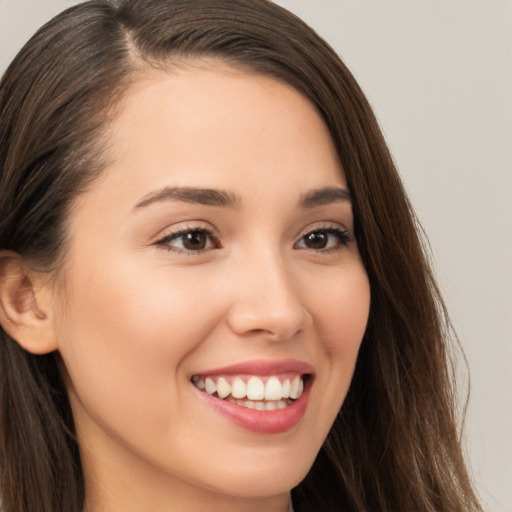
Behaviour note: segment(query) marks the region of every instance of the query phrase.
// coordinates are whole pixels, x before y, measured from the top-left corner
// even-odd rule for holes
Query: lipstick
[[[306,411],[314,376],[313,367],[307,363],[291,359],[274,361],[260,360],[250,361],[219,368],[211,369],[192,375],[191,381],[200,397],[211,407],[230,421],[241,427],[250,431],[267,434],[281,433],[291,429],[300,422]]]

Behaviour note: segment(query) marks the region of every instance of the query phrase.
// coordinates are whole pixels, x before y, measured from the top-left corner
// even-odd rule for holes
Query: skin
[[[56,344],[63,361],[85,469],[88,512],[175,511],[287,511],[288,492],[305,477],[329,430],[347,392],[366,325],[370,299],[368,279],[351,232],[353,225],[351,203],[343,199],[304,209],[297,204],[308,192],[329,187],[347,189],[344,173],[326,127],[313,105],[295,90],[271,78],[204,64],[185,66],[171,74],[154,72],[132,85],[119,106],[119,114],[107,134],[111,163],[98,181],[77,200],[69,221],[69,246],[64,273],[65,286],[54,299],[53,320]],[[292,359],[311,364],[316,372],[306,413],[297,426],[280,434],[259,434],[240,427],[201,401],[190,379],[193,374],[245,361]],[[135,207],[164,187],[197,187],[224,190],[238,198],[234,206],[214,206],[169,199]],[[169,236],[180,230],[208,229],[216,236],[197,252],[185,249],[182,238]],[[303,236],[314,231],[328,241],[324,249],[308,247]],[[345,230],[350,242],[331,232],[332,228]]]

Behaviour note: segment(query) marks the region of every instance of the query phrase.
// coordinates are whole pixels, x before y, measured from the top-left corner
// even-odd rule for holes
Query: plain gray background
[[[478,490],[488,512],[512,512],[512,53],[512,1],[502,0],[277,0],[281,4],[298,14],[331,43],[356,76],[374,107],[419,217],[430,238],[438,276],[469,363],[471,378],[471,397],[466,428],[466,446]],[[54,14],[76,2],[61,0],[0,0],[0,73],[36,28]]]

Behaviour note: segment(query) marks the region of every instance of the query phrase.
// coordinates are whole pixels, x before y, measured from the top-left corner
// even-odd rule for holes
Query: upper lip
[[[280,360],[257,360],[247,361],[223,367],[216,368],[198,372],[194,374],[202,376],[217,375],[229,375],[244,374],[259,375],[263,376],[268,375],[274,375],[287,372],[294,372],[300,374],[313,374],[314,370],[312,366],[305,362],[293,359],[282,359]]]

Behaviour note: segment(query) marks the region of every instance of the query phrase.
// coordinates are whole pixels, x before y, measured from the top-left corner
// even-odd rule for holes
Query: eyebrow
[[[313,190],[309,192],[300,199],[299,204],[299,208],[304,209],[308,209],[339,202],[351,202],[351,195],[348,189],[335,187],[327,187],[321,189]]]
[[[170,200],[191,203],[220,207],[226,207],[234,209],[238,209],[241,205],[241,201],[239,197],[231,193],[222,190],[187,187],[166,187],[157,191],[147,195],[136,205],[134,209],[142,208],[150,205],[156,203]]]
[[[177,201],[219,207],[226,207],[234,209],[239,209],[241,205],[241,200],[237,195],[223,190],[202,188],[186,187],[166,187],[146,195],[135,207],[135,210],[146,207],[155,203],[167,201]],[[309,209],[337,202],[351,202],[351,197],[350,193],[347,189],[335,187],[327,187],[325,188],[313,190],[304,195],[299,201],[298,206],[302,209]]]

